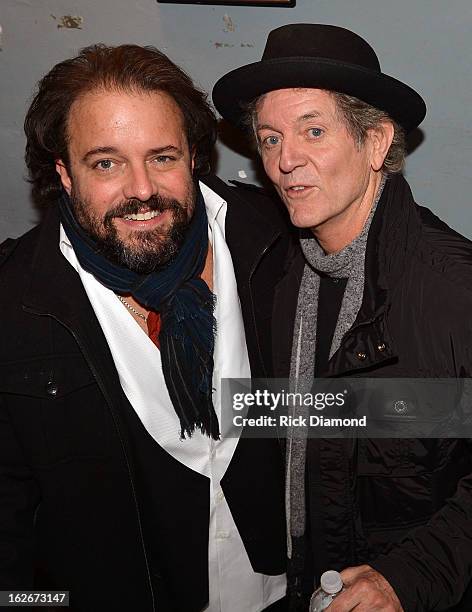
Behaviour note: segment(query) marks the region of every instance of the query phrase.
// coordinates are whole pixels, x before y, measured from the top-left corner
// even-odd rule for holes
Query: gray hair
[[[384,120],[392,123],[394,130],[394,136],[388,152],[383,163],[382,170],[385,175],[401,172],[403,168],[406,154],[405,130],[384,111],[380,110],[357,98],[340,92],[326,91],[334,98],[337,110],[340,116],[358,147],[362,146],[366,139],[368,130],[377,128]],[[260,148],[256,133],[257,121],[257,111],[266,94],[263,94],[245,106],[245,116],[242,124],[252,134],[254,143],[260,154]]]

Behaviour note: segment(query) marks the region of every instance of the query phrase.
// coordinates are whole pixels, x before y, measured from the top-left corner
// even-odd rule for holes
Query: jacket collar
[[[272,369],[271,356],[264,353],[259,335],[260,326],[257,315],[254,295],[253,278],[259,264],[265,254],[280,237],[281,233],[276,226],[271,224],[263,214],[258,211],[257,202],[252,202],[250,189],[244,192],[244,198],[241,194],[242,189],[229,186],[216,176],[210,175],[203,179],[204,183],[225,199],[228,204],[225,227],[225,236],[232,258],[241,306],[250,361],[252,376],[257,377],[267,376]],[[272,302],[272,295],[267,295],[266,300],[261,293],[265,288],[268,292],[272,290],[270,282],[258,287],[258,302],[263,304]],[[261,196],[255,195],[255,200]],[[269,311],[266,316],[271,316]]]
[[[402,175],[392,175],[387,181],[370,229],[366,249],[365,272],[365,283],[363,301],[355,324],[362,324],[372,319],[385,310],[386,305],[395,291],[396,286],[403,277],[415,250],[421,231],[421,220],[409,186]]]
[[[229,203],[226,220],[226,239],[231,253],[244,254],[240,257],[233,257],[233,262],[238,283],[246,283],[253,274],[257,265],[267,248],[280,236],[280,232],[266,221],[264,216],[246,198],[241,196],[239,189],[229,186],[213,174],[202,178],[202,182],[212,189]]]
[[[59,213],[57,207],[52,207],[47,211],[39,230],[39,238],[31,261],[31,281],[24,294],[23,305],[27,310],[31,310],[39,314],[50,314],[66,324],[70,324],[78,320],[82,315],[93,316],[93,310],[90,305],[84,291],[78,275],[61,253],[59,247]]]

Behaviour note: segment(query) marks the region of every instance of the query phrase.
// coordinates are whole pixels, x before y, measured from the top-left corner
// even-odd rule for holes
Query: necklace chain
[[[147,322],[147,316],[141,313],[137,310],[130,304],[121,296],[117,294],[117,297],[124,306],[134,314],[146,322]]]

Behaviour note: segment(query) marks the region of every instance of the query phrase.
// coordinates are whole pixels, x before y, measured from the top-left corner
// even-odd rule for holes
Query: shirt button
[[[362,352],[357,352],[356,354],[357,358],[361,361],[363,361],[365,360],[367,356],[366,353]]]
[[[58,387],[55,383],[51,382],[48,382],[46,386],[46,393],[51,396],[53,397],[57,396],[58,391]]]
[[[386,349],[386,344],[382,342],[378,344],[377,349],[380,352],[384,352]]]

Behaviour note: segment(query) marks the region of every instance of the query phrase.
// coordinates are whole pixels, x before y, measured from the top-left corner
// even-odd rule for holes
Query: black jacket
[[[370,439],[357,441],[335,440],[310,440],[308,451],[312,464],[307,466],[312,545],[324,569],[339,569],[368,562],[389,580],[407,612],[450,609],[461,601],[457,610],[472,611],[472,589],[467,590],[472,574],[472,449],[468,439]],[[472,243],[452,230],[425,208],[416,206],[404,177],[396,176],[388,179],[368,236],[364,297],[356,321],[329,362],[324,376],[348,376],[426,378],[471,377],[472,370]],[[300,250],[294,249],[289,272],[277,287],[274,317],[274,359],[276,376],[288,377],[296,304],[304,263]]]
[[[162,577],[150,558],[138,467],[128,428],[131,409],[124,394],[106,341],[77,274],[59,251],[59,222],[56,210],[50,210],[43,223],[16,241],[4,245],[4,260],[0,270],[0,314],[1,318],[0,381],[0,588],[26,588],[69,589],[73,610],[147,611],[167,609],[159,593]],[[287,246],[282,222],[270,201],[255,191],[231,188],[212,176],[204,181],[227,200],[226,237],[234,262],[253,375],[266,376],[270,341],[258,332],[269,328],[274,285],[281,273]],[[285,572],[285,542],[283,512],[283,460],[277,440],[241,440],[221,484],[254,570],[275,575]],[[181,570],[180,601],[174,608],[180,612],[199,611],[208,599],[208,480],[181,466],[160,450],[154,479],[161,483],[162,497],[171,501],[159,508],[167,527],[156,547],[173,546],[173,561]]]

